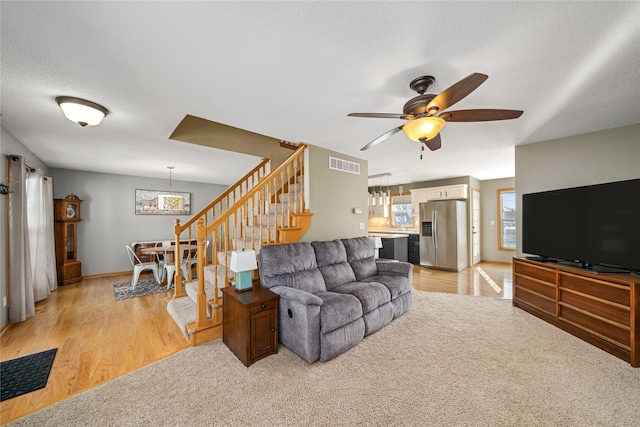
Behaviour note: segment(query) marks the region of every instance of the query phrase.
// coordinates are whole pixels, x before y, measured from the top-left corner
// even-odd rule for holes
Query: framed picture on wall
[[[190,193],[167,191],[135,189],[135,215],[190,215]]]

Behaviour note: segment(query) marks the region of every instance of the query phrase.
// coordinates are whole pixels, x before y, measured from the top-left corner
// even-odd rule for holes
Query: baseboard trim
[[[92,275],[85,275],[84,274],[83,279],[94,279],[111,277],[123,275],[131,275],[133,274],[133,270],[127,270],[125,271],[106,273],[104,273]],[[143,275],[145,274],[144,272]]]

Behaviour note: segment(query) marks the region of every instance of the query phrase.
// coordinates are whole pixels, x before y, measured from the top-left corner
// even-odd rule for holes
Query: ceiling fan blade
[[[402,129],[404,125],[403,125],[396,128],[393,128],[373,140],[363,147],[362,146],[361,151],[364,151],[370,148],[387,139],[392,136],[398,132]]]
[[[433,151],[437,150],[441,148],[441,138],[439,132],[435,137],[430,140],[424,142],[425,145],[432,151]]]
[[[488,121],[505,120],[519,118],[524,112],[520,110],[492,109],[473,109],[469,110],[461,110],[444,112],[438,116],[448,122],[465,122]]]
[[[350,117],[379,118],[394,118],[399,119],[410,120],[414,118],[414,116],[410,115],[391,113],[351,113],[347,115]]]
[[[479,73],[473,73],[443,91],[429,102],[426,108],[427,113],[430,109],[435,109],[440,112],[453,105],[468,95],[484,82],[488,77],[487,75]]]

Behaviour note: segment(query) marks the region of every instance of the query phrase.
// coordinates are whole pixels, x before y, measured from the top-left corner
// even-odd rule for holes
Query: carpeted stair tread
[[[186,293],[190,300],[194,303],[194,308],[197,300],[198,288],[198,281],[191,281],[185,285],[185,289]],[[213,282],[205,281],[205,290],[206,300],[209,301],[213,299],[214,291],[214,286]],[[211,317],[211,307],[208,303],[206,307],[207,311],[207,317]],[[222,298],[222,293],[220,290],[221,285],[222,287],[223,280],[219,280],[219,289],[218,296]]]
[[[171,299],[167,305],[167,310],[178,326],[185,337],[186,340],[189,341],[189,332],[186,325],[196,322],[196,304],[187,296],[179,298]]]
[[[288,225],[289,219],[287,215],[277,215],[259,214],[256,218],[254,223],[258,225],[268,225],[266,224],[272,225],[276,224],[279,226],[284,226]]]

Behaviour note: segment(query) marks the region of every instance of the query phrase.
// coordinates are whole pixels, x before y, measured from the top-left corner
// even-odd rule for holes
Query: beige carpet
[[[282,346],[279,352],[247,368],[232,354],[220,340],[189,349],[79,395],[67,399],[14,422],[9,425],[40,426],[202,426],[206,425],[271,426],[433,426],[467,425],[480,426],[590,426],[637,426],[640,419],[640,370],[512,306],[510,301],[415,291],[415,304],[409,312],[334,360],[310,365]]]

